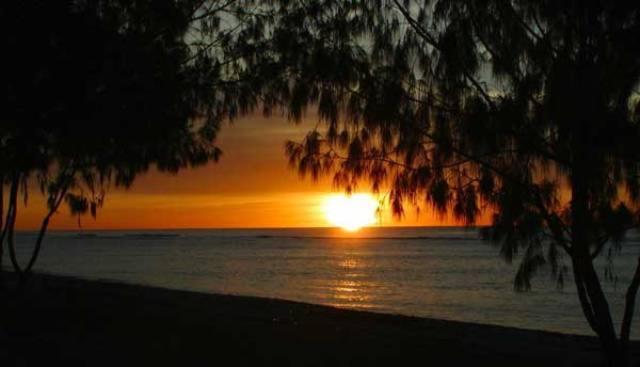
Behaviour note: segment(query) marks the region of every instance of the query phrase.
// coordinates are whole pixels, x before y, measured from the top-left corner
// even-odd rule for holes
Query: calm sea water
[[[509,265],[498,257],[498,249],[478,239],[476,230],[459,228],[372,228],[363,230],[353,237],[338,229],[289,229],[63,232],[51,232],[46,239],[37,268],[47,272],[96,279],[106,279],[171,288],[206,292],[279,298],[356,309],[582,334],[592,334],[583,318],[572,280],[568,279],[563,290],[558,290],[548,274],[543,272],[534,280],[532,292],[515,294],[512,281],[518,264]],[[621,254],[616,257],[615,272],[619,280],[604,283],[617,321],[621,318],[625,291],[640,251],[640,235],[633,233],[628,236]],[[34,241],[35,233],[21,233],[18,238],[19,250],[24,255]],[[634,328],[636,339],[640,334],[637,321]],[[604,261],[599,264],[600,274],[604,274]]]

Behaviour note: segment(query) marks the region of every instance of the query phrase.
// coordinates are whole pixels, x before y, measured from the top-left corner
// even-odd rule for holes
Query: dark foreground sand
[[[27,365],[49,366],[62,365],[113,366],[135,365],[154,366],[434,366],[592,366],[600,363],[597,341],[592,338],[455,322],[353,311],[279,300],[206,294],[45,275],[36,275],[23,292],[7,291],[0,294],[0,366]]]

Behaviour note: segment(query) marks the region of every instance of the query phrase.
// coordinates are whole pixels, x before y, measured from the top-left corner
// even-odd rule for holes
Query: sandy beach
[[[449,321],[356,311],[273,299],[207,294],[39,274],[30,280],[27,288],[19,292],[9,291],[2,297],[0,323],[0,366],[52,364],[104,366],[109,365],[228,365],[316,366],[459,365],[488,366],[599,366],[600,357],[597,342],[594,338]]]

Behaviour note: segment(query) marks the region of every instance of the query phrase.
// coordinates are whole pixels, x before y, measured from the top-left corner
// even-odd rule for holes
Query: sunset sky
[[[296,172],[288,166],[284,151],[284,141],[289,140],[299,140],[315,125],[315,118],[296,125],[281,117],[249,116],[223,127],[217,142],[224,152],[220,162],[195,169],[182,171],[176,175],[160,173],[153,171],[141,176],[129,190],[113,189],[108,192],[104,208],[99,211],[97,221],[90,217],[83,217],[81,221],[83,229],[183,228],[260,227],[311,227],[331,225],[322,209],[323,203],[331,193],[335,193],[330,178],[324,178],[317,182],[300,178]],[[21,206],[18,227],[22,229],[32,229],[38,227],[44,213],[44,203],[40,194],[32,189],[27,208]],[[388,210],[384,210],[378,225],[443,225],[453,223],[437,220],[428,209],[423,209],[419,216],[410,208],[402,221],[394,220]],[[51,223],[51,229],[78,229],[77,218],[71,217],[66,207],[62,207]]]

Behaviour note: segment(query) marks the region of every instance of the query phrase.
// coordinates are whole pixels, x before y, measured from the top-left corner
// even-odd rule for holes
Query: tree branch
[[[49,223],[52,216],[57,210],[62,202],[71,185],[72,179],[74,174],[73,170],[68,176],[62,187],[58,189],[54,198],[53,204],[48,213],[43,220],[32,254],[28,263],[24,270],[24,273],[29,274],[35,263],[38,257],[44,237],[48,228]]]
[[[597,324],[595,318],[595,313],[592,306],[586,291],[585,287],[584,280],[577,269],[575,262],[574,262],[573,266],[575,282],[581,306],[584,314],[590,326],[594,331],[598,330]]]
[[[597,243],[596,244],[596,248],[592,254],[591,252],[591,258],[594,259],[598,257],[602,251],[609,239],[609,237],[605,235],[603,238],[598,239]]]
[[[442,48],[437,40],[431,35],[414,19],[406,8],[400,4],[398,0],[393,0],[396,6],[412,28],[421,37],[430,45],[441,52]],[[474,78],[468,70],[462,69],[462,73],[466,80],[472,84],[472,85],[492,109],[496,108],[495,104],[493,100],[481,85],[479,81]]]
[[[216,13],[223,10],[235,2],[237,0],[228,0],[228,1],[215,8],[206,10],[202,14],[195,16],[195,13],[194,15],[190,20],[190,22],[194,22],[205,18],[215,14]],[[196,9],[196,11],[194,13],[198,11]]]
[[[630,332],[633,316],[635,309],[635,301],[640,284],[640,257],[638,257],[638,263],[630,285],[629,286],[625,298],[625,306],[624,315],[621,327],[620,336],[620,341],[624,350],[628,347],[630,336]]]
[[[7,218],[7,228],[8,244],[11,262],[14,269],[17,273],[21,274],[22,270],[17,259],[15,247],[15,241],[14,237],[15,225],[17,214],[17,199],[20,181],[20,174],[15,173],[11,183],[10,194],[9,212]]]

